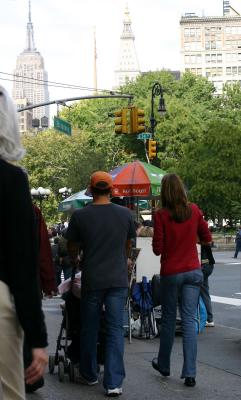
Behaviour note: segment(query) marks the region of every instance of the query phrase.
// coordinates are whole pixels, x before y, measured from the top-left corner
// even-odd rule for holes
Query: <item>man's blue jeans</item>
[[[97,345],[99,326],[103,305],[105,306],[106,338],[105,360],[104,369],[104,377],[103,384],[105,389],[111,389],[121,387],[125,374],[123,357],[124,353],[124,339],[123,320],[124,308],[126,301],[128,288],[109,288],[109,289],[90,291],[83,291],[81,298],[81,321],[80,344],[80,374],[89,381],[93,382],[97,380]]]
[[[182,322],[183,336],[183,350],[184,362],[181,377],[196,377],[196,371],[197,341],[196,325],[197,308],[200,289],[203,279],[203,274],[200,268],[191,271],[162,277],[162,294],[163,298],[162,311],[162,322],[160,336],[160,345],[158,357],[158,365],[161,371],[170,373],[170,359],[175,333],[177,306],[178,298],[180,301],[180,310]]]

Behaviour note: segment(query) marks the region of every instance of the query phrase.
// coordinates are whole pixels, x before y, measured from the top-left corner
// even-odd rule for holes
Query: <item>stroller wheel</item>
[[[74,366],[72,362],[70,362],[69,365],[69,376],[70,382],[75,382],[75,373]]]
[[[58,374],[59,380],[60,382],[64,382],[65,374],[64,362],[62,361],[60,361],[58,365]]]
[[[70,363],[66,358],[64,361],[64,369],[65,373],[68,373],[69,369],[69,365]]]
[[[49,373],[52,374],[54,373],[55,365],[55,356],[53,355],[49,355],[49,359],[48,363],[49,369]]]

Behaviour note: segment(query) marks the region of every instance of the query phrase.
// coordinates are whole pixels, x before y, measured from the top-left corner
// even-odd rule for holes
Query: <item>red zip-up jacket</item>
[[[51,295],[52,292],[56,292],[57,290],[56,286],[55,271],[53,263],[50,243],[49,241],[47,227],[43,217],[40,209],[33,203],[33,206],[36,217],[38,236],[39,257],[38,258],[39,262],[39,266],[40,280],[41,288],[46,295]]]
[[[203,218],[203,214],[196,204],[190,204],[192,211],[191,217],[186,221],[179,223],[175,222],[171,217],[169,211],[166,209],[161,209],[156,212],[154,216],[154,232],[152,245],[154,254],[157,255],[161,255],[161,275],[171,275],[200,268],[200,263],[197,251],[197,234],[199,237],[201,242],[212,242],[212,237],[208,227],[207,223]]]

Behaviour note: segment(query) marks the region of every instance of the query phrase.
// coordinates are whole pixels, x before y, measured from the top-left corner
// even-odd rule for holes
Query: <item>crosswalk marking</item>
[[[228,305],[241,306],[241,299],[231,298],[216,296],[211,295],[211,300],[216,303],[226,304]]]

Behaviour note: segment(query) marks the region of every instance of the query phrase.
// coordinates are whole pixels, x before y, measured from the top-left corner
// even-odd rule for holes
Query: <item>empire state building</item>
[[[26,46],[23,52],[17,57],[16,68],[14,71],[13,98],[18,105],[36,104],[50,101],[49,100],[49,95],[47,82],[48,80],[48,75],[44,65],[44,60],[42,56],[35,46],[33,24],[31,20],[31,2],[29,1],[29,14],[27,28]],[[42,117],[47,117],[49,120],[49,107],[47,106],[37,108],[33,109],[32,117],[41,120]]]

